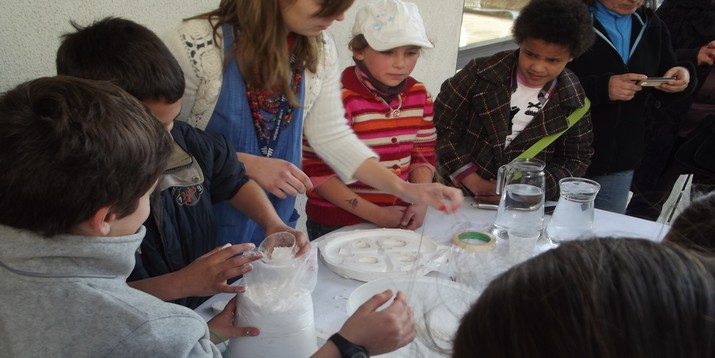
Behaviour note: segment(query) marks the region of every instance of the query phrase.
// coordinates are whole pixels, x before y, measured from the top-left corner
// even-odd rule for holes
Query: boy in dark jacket
[[[57,54],[57,69],[59,74],[113,82],[143,102],[171,134],[174,140],[172,157],[151,198],[151,213],[146,222],[147,233],[137,253],[136,267],[129,278],[130,285],[165,300],[171,300],[191,308],[197,307],[209,296],[222,292],[238,292],[239,287],[226,284],[228,279],[251,271],[250,259],[235,255],[252,248],[254,244],[244,244],[223,248],[217,248],[215,225],[212,207],[214,203],[227,200],[263,227],[267,234],[288,230],[295,235],[302,253],[309,248],[305,234],[291,228],[281,221],[261,188],[246,176],[245,169],[224,137],[205,133],[175,119],[180,110],[180,100],[184,91],[184,76],[174,57],[156,35],[147,28],[128,20],[116,18],[107,18],[83,28],[73,24],[77,31],[65,35]]]
[[[584,105],[586,96],[576,76],[565,67],[568,62],[582,54],[593,41],[587,8],[574,0],[531,1],[524,9],[514,25],[513,33],[520,49],[472,60],[457,74],[443,83],[435,104],[434,120],[437,134],[438,173],[443,181],[475,194],[480,202],[498,203],[500,198],[495,192],[497,174],[500,166],[509,163],[544,137],[567,130],[534,157],[546,162],[545,175],[545,196],[549,201],[558,198],[558,182],[562,177],[582,176],[589,165],[593,151],[591,144],[593,138],[591,120],[588,112],[569,129],[567,116]]]

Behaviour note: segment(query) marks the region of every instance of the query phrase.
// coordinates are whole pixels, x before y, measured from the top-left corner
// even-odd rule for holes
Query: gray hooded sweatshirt
[[[31,232],[0,225],[0,356],[8,357],[221,357],[217,347],[210,342],[209,330],[204,320],[190,309],[163,301],[128,286],[125,282],[134,265],[134,254],[146,232],[143,226],[135,235],[116,237],[90,237],[71,235],[60,235],[46,239]]]

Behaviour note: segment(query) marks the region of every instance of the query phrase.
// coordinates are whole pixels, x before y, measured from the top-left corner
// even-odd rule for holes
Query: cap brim
[[[404,46],[408,46],[412,45],[414,46],[418,46],[422,48],[434,48],[434,46],[431,42],[422,40],[414,39],[406,41],[384,41],[377,39],[371,39],[366,36],[367,41],[369,46],[373,49],[377,51],[384,51]]]

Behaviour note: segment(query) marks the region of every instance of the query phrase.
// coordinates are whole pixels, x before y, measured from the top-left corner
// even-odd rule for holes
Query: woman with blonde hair
[[[179,118],[208,132],[224,134],[235,148],[249,175],[267,191],[274,206],[284,222],[295,225],[299,216],[295,210],[295,196],[312,187],[310,180],[299,168],[301,157],[301,141],[304,136],[322,159],[346,182],[358,180],[412,203],[425,203],[438,209],[452,211],[460,206],[462,199],[460,191],[436,183],[414,184],[404,182],[380,165],[374,153],[357,138],[344,119],[344,111],[340,97],[340,70],[333,40],[323,33],[335,20],[341,21],[354,0],[222,0],[217,9],[182,22],[180,28],[165,40],[184,70],[186,78],[186,89]],[[219,241],[235,243],[249,241],[260,243],[264,233],[252,222],[229,207],[217,207]]]

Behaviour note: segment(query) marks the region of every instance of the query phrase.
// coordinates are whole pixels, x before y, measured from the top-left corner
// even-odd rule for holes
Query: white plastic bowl
[[[350,316],[361,305],[375,294],[391,289],[395,292],[400,291],[404,292],[414,312],[418,336],[412,343],[394,352],[379,357],[450,357],[430,350],[431,346],[436,345],[442,348],[450,349],[453,337],[458,327],[461,318],[478,296],[477,292],[467,286],[446,279],[426,276],[428,277],[412,277],[388,278],[371,281],[360,286],[352,292],[347,303],[347,311]],[[390,301],[378,309],[383,309],[393,301]]]

